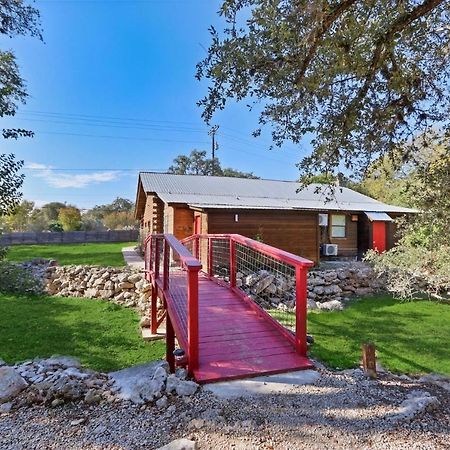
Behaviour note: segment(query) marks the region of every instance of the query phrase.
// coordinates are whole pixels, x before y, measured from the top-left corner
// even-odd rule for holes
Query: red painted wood
[[[175,349],[175,335],[172,323],[170,316],[168,316],[166,322],[166,359],[169,364],[169,367],[172,374],[175,370],[175,362],[173,353]]]
[[[296,267],[296,274],[295,272],[296,280],[296,330],[295,334],[296,346],[298,353],[303,356],[306,356],[307,352],[307,319],[306,321],[307,313],[307,270],[302,267]]]
[[[236,285],[236,247],[234,239],[230,239],[230,287],[235,289]]]
[[[187,292],[188,300],[187,310],[188,322],[188,366],[191,373],[198,368],[199,360],[199,321],[198,317],[199,313],[199,291],[198,280],[199,268],[195,267],[190,267],[188,273],[188,288]]]
[[[372,248],[380,253],[384,252],[386,249],[386,222],[382,221],[374,221],[372,224],[373,243]]]
[[[213,241],[212,239],[208,239],[208,272],[209,276],[213,276]]]
[[[195,217],[194,222],[194,234],[196,235],[201,234],[201,216],[199,215]]]
[[[198,382],[202,383],[310,368],[313,364],[303,355],[306,355],[306,271],[310,262],[272,247],[235,235],[229,235],[231,259],[230,263],[231,279],[235,278],[234,244],[238,242],[287,263],[292,263],[297,269],[297,338],[251,300],[239,289],[199,272],[201,265],[172,235],[161,235],[155,241],[155,245],[164,243],[164,272],[160,278],[154,261],[154,272],[149,272],[158,294],[164,301],[168,314],[168,359],[172,339],[171,334],[175,334],[181,346],[188,352],[188,368]],[[185,270],[172,270],[168,263],[169,248]],[[213,265],[212,250],[209,255],[210,267]],[[198,235],[193,237],[195,243],[199,239]],[[152,260],[149,266],[153,268]]]

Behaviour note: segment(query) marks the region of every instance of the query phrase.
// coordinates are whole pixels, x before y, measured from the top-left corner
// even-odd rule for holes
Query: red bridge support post
[[[303,267],[296,267],[296,323],[296,348],[298,353],[303,356],[306,356],[307,352],[307,268]]]
[[[199,365],[199,342],[198,305],[198,281],[199,271],[201,267],[188,268],[188,290],[187,294],[188,304],[188,309],[187,313],[188,321],[188,365],[189,373],[193,375],[193,371],[197,369]]]
[[[172,322],[169,313],[166,316],[166,361],[168,362],[171,374],[175,372],[175,358],[174,354],[175,346],[175,334]]]

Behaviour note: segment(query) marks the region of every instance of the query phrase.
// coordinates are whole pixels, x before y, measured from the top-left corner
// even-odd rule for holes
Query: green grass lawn
[[[55,354],[79,357],[84,366],[103,371],[109,371],[161,358],[164,354],[164,341],[144,342],[139,333],[139,319],[136,312],[105,301],[82,299],[47,297],[22,297],[0,294],[0,357],[9,363],[40,357],[48,357]]]
[[[426,301],[401,302],[385,295],[359,300],[342,312],[313,312],[308,314],[308,332],[315,336],[315,342],[311,347],[311,355],[331,367],[345,369],[359,366],[361,357],[361,343],[372,342],[376,345],[378,358],[383,367],[393,372],[414,374],[434,372],[450,375],[450,305]]]
[[[136,243],[86,243],[84,244],[57,244],[35,245],[19,245],[11,246],[7,255],[7,260],[19,262],[39,257],[53,259],[57,260],[61,265],[82,264],[109,266],[121,266],[125,265],[121,249],[128,246],[134,246]]]

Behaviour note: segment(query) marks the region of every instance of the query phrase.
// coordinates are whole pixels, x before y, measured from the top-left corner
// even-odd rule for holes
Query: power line
[[[192,131],[204,132],[205,128],[198,128],[198,123],[181,121],[156,120],[137,118],[131,118],[95,115],[70,113],[53,112],[33,110],[24,110],[21,114],[28,113],[40,116],[48,116],[57,118],[61,117],[63,118],[87,121],[103,122],[107,122],[116,124],[122,122],[127,122],[140,123],[140,125],[159,126],[163,128],[173,129],[188,130],[186,127],[180,127],[181,123],[188,126],[193,126],[197,127],[188,129]],[[253,147],[259,143],[269,146],[274,144],[270,142],[264,140],[252,141],[241,137],[237,137],[221,132],[221,135],[232,139],[238,142],[246,144]],[[237,135],[248,137],[246,133],[222,125],[221,128],[227,130]],[[297,149],[284,146],[282,151],[293,151],[297,153]],[[157,125],[160,124],[174,124],[170,126]]]
[[[97,171],[120,172],[128,171],[133,172],[141,172],[142,169],[135,168],[137,169],[123,168],[118,169],[104,168],[59,168],[47,167],[43,168],[33,167],[26,167],[21,170],[30,171]],[[153,172],[159,172],[163,173],[167,170],[163,169],[145,169],[146,171]]]

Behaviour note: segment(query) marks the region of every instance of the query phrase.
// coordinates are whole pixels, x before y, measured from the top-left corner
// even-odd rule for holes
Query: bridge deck
[[[195,380],[202,383],[303,369],[312,368],[312,364],[308,358],[298,355],[292,345],[275,327],[262,317],[240,297],[229,289],[218,284],[201,274],[199,278],[199,368],[194,371]],[[180,296],[173,296],[174,307],[179,313],[186,309],[186,302]],[[182,274],[179,276],[171,276],[170,283],[182,284],[178,287],[183,290],[184,278]],[[180,328],[185,328],[185,323],[179,323]],[[178,320],[183,314],[176,314]]]

